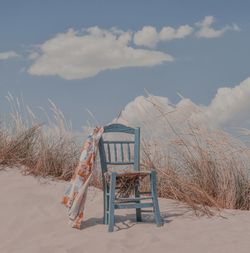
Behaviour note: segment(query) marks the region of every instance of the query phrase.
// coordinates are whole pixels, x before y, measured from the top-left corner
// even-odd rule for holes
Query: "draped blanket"
[[[84,216],[84,206],[86,199],[88,187],[92,176],[95,165],[95,160],[98,148],[98,144],[103,132],[103,127],[96,127],[93,131],[87,138],[82,148],[80,157],[78,165],[76,168],[71,180],[67,188],[63,197],[62,202],[68,209],[68,213],[71,223],[72,227],[80,229]]]

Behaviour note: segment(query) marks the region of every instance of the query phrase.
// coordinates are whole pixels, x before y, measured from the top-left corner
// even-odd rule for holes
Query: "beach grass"
[[[141,143],[141,167],[146,170],[153,169],[158,172],[158,192],[160,197],[178,200],[187,204],[197,213],[213,214],[210,207],[214,207],[216,211],[221,208],[250,210],[250,183],[249,172],[250,150],[238,140],[221,130],[207,129],[196,124],[188,124],[183,133],[169,120],[168,115],[162,108],[158,108],[154,103],[161,116],[157,126],[162,125],[162,131],[159,137],[143,136]],[[61,111],[50,101],[52,115],[46,124],[41,123],[29,107],[25,107],[27,117],[23,118],[22,107],[18,101],[9,94],[8,99],[10,103],[11,110],[8,121],[2,122],[0,126],[0,168],[8,167],[21,166],[26,173],[44,177],[52,177],[69,181],[78,162],[81,148],[81,143],[66,121]],[[98,172],[94,177],[92,185],[102,187]],[[164,134],[166,125],[172,130],[171,139],[168,133]],[[142,130],[150,133],[150,126],[143,125]],[[146,184],[141,186],[146,187]]]

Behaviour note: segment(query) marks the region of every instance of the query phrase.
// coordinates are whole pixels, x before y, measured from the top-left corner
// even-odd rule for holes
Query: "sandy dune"
[[[157,228],[153,222],[153,217],[148,213],[144,215],[144,223],[136,223],[133,211],[126,212],[122,211],[117,212],[117,224],[115,233],[108,233],[106,226],[102,224],[102,193],[94,188],[90,189],[87,202],[85,222],[83,230],[72,229],[68,224],[66,209],[59,202],[67,183],[48,180],[40,180],[31,176],[24,176],[15,169],[0,172],[0,199],[1,203],[0,216],[0,253],[14,252],[27,253],[48,253],[105,252],[154,252],[189,253],[212,252],[221,253],[238,252],[236,253],[250,252],[250,212],[238,211],[226,211],[222,212],[223,217],[217,217],[209,218],[205,217],[197,218],[186,208],[180,204],[170,200],[160,199],[161,210],[165,223],[163,227]]]

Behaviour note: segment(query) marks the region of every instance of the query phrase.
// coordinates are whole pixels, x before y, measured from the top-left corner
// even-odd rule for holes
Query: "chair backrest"
[[[117,133],[125,134],[132,135],[132,140],[106,140],[102,136],[99,142],[99,152],[102,172],[103,175],[107,170],[109,165],[112,165],[112,168],[117,165],[128,165],[133,166],[134,171],[140,171],[140,128],[133,128],[120,124],[111,124],[104,127],[104,131],[103,136],[107,133]]]

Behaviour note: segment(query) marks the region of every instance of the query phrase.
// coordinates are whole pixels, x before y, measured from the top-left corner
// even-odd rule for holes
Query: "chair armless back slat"
[[[121,159],[123,163],[124,161],[124,156],[123,145],[124,144],[120,143],[121,155]]]
[[[99,143],[99,152],[100,156],[102,173],[104,173],[107,171],[108,165],[112,165],[112,168],[117,165],[121,166],[122,165],[132,165],[135,171],[139,171],[140,169],[140,128],[133,128],[120,124],[110,124],[112,125],[105,126],[103,136]],[[119,140],[107,140],[103,138],[106,133],[121,133],[123,137],[120,137]],[[127,140],[126,136],[127,134],[131,137],[132,135],[133,140]],[[131,150],[134,150],[133,154],[131,154]]]
[[[129,163],[131,161],[131,157],[130,148],[130,144],[128,142],[127,147],[128,157]]]
[[[117,146],[116,145],[118,144],[114,143],[114,150],[115,162],[117,162]]]

